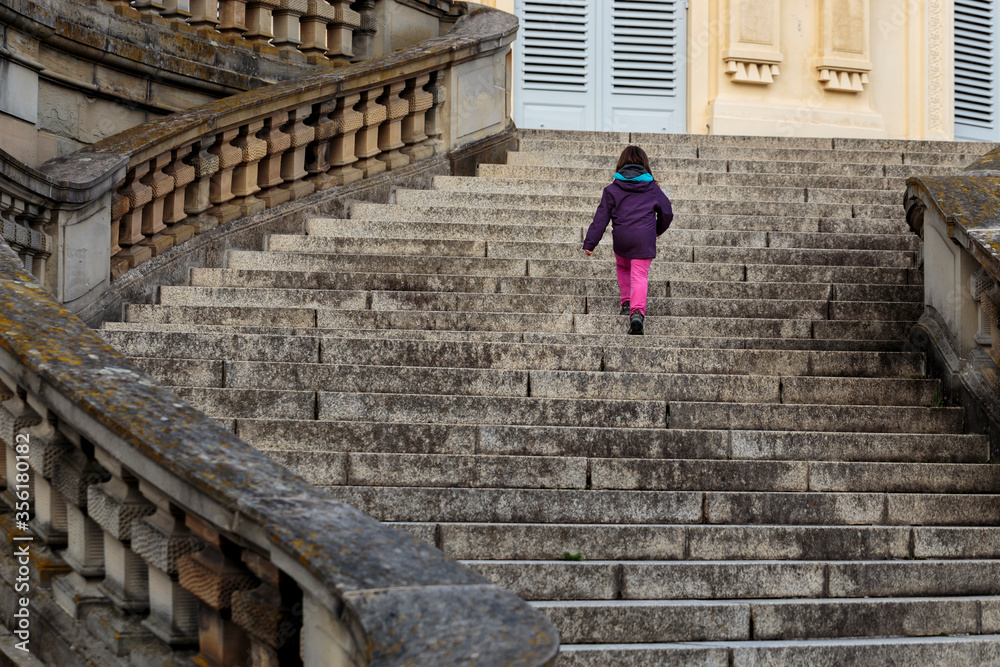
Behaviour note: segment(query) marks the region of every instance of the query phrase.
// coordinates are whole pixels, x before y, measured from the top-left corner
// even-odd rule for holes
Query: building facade
[[[998,11],[990,0],[489,0],[485,3],[516,13],[522,24],[515,52],[514,121],[521,127],[793,136],[1000,140],[996,109],[996,24]]]

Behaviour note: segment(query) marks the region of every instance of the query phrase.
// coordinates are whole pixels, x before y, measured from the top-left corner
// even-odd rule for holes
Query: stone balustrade
[[[37,183],[59,179],[71,189],[87,189],[98,212],[87,210],[66,221],[76,232],[67,252],[86,257],[85,263],[68,260],[37,274],[76,313],[100,296],[114,279],[165,251],[217,226],[335,186],[342,185],[471,144],[507,130],[508,81],[506,57],[518,27],[514,16],[482,7],[459,19],[450,32],[384,57],[252,90],[143,124],[63,157],[48,161],[35,170],[23,168]],[[55,228],[48,213],[57,203],[36,197],[36,208],[0,216],[36,230]],[[336,19],[308,31],[314,45],[321,43],[321,35],[339,34]],[[316,2],[276,0],[278,12],[317,6]],[[218,16],[244,17],[244,10],[231,8]],[[329,16],[345,16],[349,10],[344,2]],[[159,11],[163,4],[151,1],[142,11]],[[205,10],[203,3],[191,2],[190,14]],[[98,182],[114,185],[103,191],[86,184]],[[109,174],[108,164],[119,170],[125,164],[124,174]],[[8,158],[0,151],[0,166]],[[346,48],[344,34],[337,39]]]
[[[927,349],[950,397],[965,406],[969,415],[971,432],[984,431],[991,434],[991,457],[1000,456],[1000,148],[996,148],[955,176],[909,178],[905,201],[908,223],[922,238],[922,259],[924,274],[925,313],[913,335],[916,346]]]
[[[0,486],[8,489],[0,498],[13,511],[0,515],[5,537],[30,549],[29,574],[0,567],[0,579],[11,590],[17,575],[29,584],[17,594],[30,599],[30,649],[48,664],[167,665],[181,660],[214,667],[252,665],[324,667],[354,665],[553,665],[559,646],[552,624],[525,603],[431,547],[327,497],[136,370],[50,295],[7,246],[0,245]],[[165,199],[156,183],[178,154],[171,152],[169,160],[149,160],[143,207]],[[17,595],[0,597],[1,617],[13,620]],[[301,169],[301,161],[292,153],[290,169]],[[306,113],[287,120],[296,128]]]
[[[104,0],[124,12],[135,11],[141,16],[158,17],[208,33],[217,33],[234,41],[235,46],[244,41],[248,47],[268,45],[285,52],[299,52],[304,55],[348,61],[354,58],[353,44],[355,31],[359,37],[374,34],[370,24],[362,25],[362,15],[350,8],[351,0]]]

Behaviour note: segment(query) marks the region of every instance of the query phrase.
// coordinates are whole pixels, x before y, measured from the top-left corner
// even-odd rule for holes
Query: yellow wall
[[[688,128],[691,133],[952,139],[952,3],[947,0],[702,0],[689,3]],[[820,79],[824,65],[859,76],[851,83],[861,91],[829,90]],[[765,66],[779,71],[768,84],[734,81],[761,79],[760,73]],[[727,73],[727,59],[733,62],[733,73]],[[860,84],[862,74],[868,82]]]
[[[514,0],[477,0],[477,3],[482,5],[496,8],[512,14],[514,13]]]

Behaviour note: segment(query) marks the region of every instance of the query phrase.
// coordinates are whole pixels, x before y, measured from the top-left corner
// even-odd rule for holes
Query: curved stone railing
[[[925,313],[915,333],[918,345],[929,349],[948,394],[967,408],[971,431],[989,431],[992,440],[991,453],[994,460],[1000,453],[1000,293],[1000,151],[998,147],[954,176],[909,178],[905,201],[909,225],[923,238],[922,257],[924,271]]]
[[[0,499],[11,510],[0,518],[16,557],[1,568],[6,586],[20,592],[4,596],[5,606],[20,595],[26,599],[3,613],[19,640],[48,663],[71,664],[65,656],[81,654],[80,664],[167,664],[196,647],[195,664],[219,666],[258,665],[325,667],[345,665],[551,665],[558,651],[557,633],[547,620],[521,600],[447,558],[443,553],[329,498],[138,372],[31,278],[8,248],[0,246],[0,482],[7,486]]]
[[[60,265],[46,272],[46,285],[76,313],[106,290],[109,282],[130,269],[212,227],[312,193],[406,165],[505,131],[510,91],[505,57],[518,29],[516,18],[503,12],[479,7],[461,18],[448,33],[385,57],[253,90],[142,124],[70,155],[47,162],[29,173],[36,182],[55,181],[64,189],[81,189],[86,183],[112,183],[110,191],[90,186],[90,203],[103,200],[103,208],[63,217],[58,224],[74,230],[72,252],[88,258],[75,276]],[[125,161],[125,177],[109,178],[109,164],[118,170]],[[58,200],[39,203],[40,209],[58,209]],[[13,171],[12,160],[0,153],[0,162]],[[12,188],[0,180],[0,194]],[[49,229],[50,237],[63,232]],[[98,262],[101,251],[108,259]]]

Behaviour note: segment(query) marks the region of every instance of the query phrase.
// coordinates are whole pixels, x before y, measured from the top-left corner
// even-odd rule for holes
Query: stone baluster
[[[130,547],[132,521],[155,513],[155,507],[147,501],[139,491],[137,480],[114,459],[96,450],[98,462],[112,474],[109,481],[89,487],[87,497],[88,513],[104,531],[105,579],[101,589],[120,609],[131,611],[145,611],[148,607],[148,578],[145,563]]]
[[[336,124],[336,130],[329,147],[328,160],[331,167],[329,174],[334,180],[336,184],[341,185],[353,182],[363,177],[363,172],[353,166],[357,159],[355,152],[357,131],[363,126],[364,114],[354,109],[360,99],[360,95],[354,94],[341,97],[336,102],[336,106],[330,117]]]
[[[183,556],[178,561],[178,572],[180,585],[199,599],[199,654],[193,659],[196,663],[209,667],[224,667],[249,664],[250,642],[246,632],[232,620],[232,594],[237,591],[254,589],[259,585],[257,578],[241,565],[238,547],[225,539],[212,527],[188,514],[186,524],[196,536],[206,543],[206,547],[196,553]]]
[[[314,186],[310,181],[304,180],[308,173],[305,168],[306,151],[315,136],[314,128],[306,125],[305,121],[311,113],[311,107],[307,106],[290,112],[288,116],[289,120],[281,130],[290,136],[291,142],[290,148],[282,155],[281,168],[281,176],[285,183],[279,187],[289,191],[291,200],[299,199],[313,192]]]
[[[4,411],[3,404],[15,397],[15,393],[13,380],[8,375],[6,379],[10,379],[10,386],[2,380],[3,376],[0,376],[0,412]],[[0,445],[0,488],[6,489],[6,463],[7,457],[5,445]],[[0,494],[1,499],[3,494]]]
[[[280,112],[264,119],[263,129],[258,133],[258,137],[266,143],[266,155],[258,164],[258,185],[262,191],[257,195],[269,209],[289,200],[291,195],[290,191],[278,187],[284,182],[281,176],[281,166],[283,154],[291,147],[291,137],[282,131],[281,127],[287,122],[289,115],[285,112]]]
[[[132,549],[146,561],[149,580],[149,616],[144,622],[145,627],[160,639],[171,646],[193,646],[198,644],[198,600],[180,585],[178,578],[178,560],[203,548],[205,544],[186,528],[184,513],[174,506],[166,495],[147,484],[140,482],[140,492],[156,506],[154,515],[134,520],[132,524]]]
[[[142,180],[149,170],[150,162],[145,162],[130,169],[126,177],[126,184],[117,191],[129,200],[128,212],[121,218],[118,242],[122,249],[115,256],[127,260],[129,270],[148,260],[152,255],[152,251],[148,246],[140,245],[145,239],[142,232],[143,214],[145,206],[153,200],[153,188],[146,184]]]
[[[426,113],[433,104],[434,98],[432,94],[423,89],[430,81],[430,75],[426,74],[407,81],[405,89],[402,94],[402,98],[408,102],[408,113],[401,123],[401,138],[405,145],[401,152],[409,157],[411,162],[433,156],[434,149],[424,143],[429,139],[424,130]]]
[[[356,134],[355,151],[358,161],[355,166],[362,171],[365,179],[386,169],[386,163],[377,159],[380,152],[379,143],[379,127],[386,120],[387,114],[386,107],[376,102],[376,97],[382,91],[377,90],[367,91],[360,94],[360,101],[354,108],[363,115],[362,124]]]
[[[142,183],[150,187],[152,200],[143,207],[141,231],[145,239],[139,244],[148,247],[154,257],[160,254],[173,246],[173,237],[161,233],[167,229],[164,223],[164,207],[167,196],[173,194],[175,180],[171,174],[164,173],[164,168],[171,164],[171,153],[164,153],[150,161],[148,174],[142,179]]]
[[[235,196],[234,205],[238,206],[242,216],[248,216],[265,209],[265,203],[253,195],[261,189],[258,185],[258,163],[267,155],[267,142],[258,138],[257,134],[264,126],[263,120],[250,123],[241,127],[239,136],[233,141],[233,146],[241,150],[242,156],[239,165],[233,170],[232,191]]]
[[[188,20],[189,24],[199,29],[203,29],[212,31],[216,31],[219,24],[219,0],[191,0],[191,16]]]
[[[61,547],[66,546],[67,536],[67,505],[65,499],[56,490],[51,481],[54,475],[56,461],[74,447],[54,425],[54,415],[49,417],[27,431],[29,438],[29,460],[33,473],[35,513],[32,525],[33,532],[50,546]]]
[[[307,11],[300,19],[300,35],[301,43],[298,50],[305,54],[313,56],[325,56],[327,52],[327,27],[335,18],[334,8],[325,0],[307,0]]]
[[[246,0],[220,0],[218,31],[225,35],[238,37],[247,31],[247,13]]]
[[[273,22],[273,33],[272,44],[280,50],[289,51],[296,50],[301,43],[300,28],[300,19],[308,9],[307,0],[279,0],[279,6],[272,10]]]
[[[283,667],[301,664],[300,651],[300,635],[302,623],[302,593],[298,586],[283,575],[275,565],[258,554],[244,550],[243,562],[261,582],[260,586],[250,590],[234,592],[232,596],[232,620],[246,632],[250,639],[251,664],[257,667]]]
[[[172,151],[170,164],[164,169],[164,173],[173,179],[173,185],[170,193],[164,201],[163,221],[167,228],[163,233],[173,238],[173,246],[188,240],[194,235],[195,231],[192,225],[182,223],[187,217],[185,210],[186,190],[188,185],[195,180],[195,168],[185,163],[185,159],[190,155],[193,146],[188,146]]]
[[[163,8],[160,14],[166,18],[171,18],[185,21],[190,18],[191,14],[190,9],[190,0],[162,0]]]
[[[354,55],[353,37],[355,31],[361,27],[361,15],[350,7],[350,0],[328,0],[334,9],[334,17],[327,27],[327,55],[332,59],[349,61]]]
[[[386,120],[379,126],[378,135],[378,145],[381,153],[377,158],[385,163],[388,170],[396,169],[409,164],[410,159],[399,150],[405,146],[401,138],[401,130],[402,120],[408,115],[409,107],[409,102],[401,97],[405,84],[404,80],[387,85],[377,101],[386,108]]]
[[[118,278],[129,269],[129,261],[127,257],[118,256],[122,249],[119,241],[122,225],[122,219],[130,209],[130,199],[116,192],[113,197],[111,212],[111,246],[110,250],[111,258],[111,280]]]
[[[53,465],[52,485],[65,503],[67,519],[67,549],[62,554],[64,561],[72,568],[73,572],[54,581],[53,590],[56,602],[73,618],[82,619],[88,610],[96,606],[107,606],[107,599],[98,589],[105,575],[104,556],[104,537],[102,529],[88,514],[88,490],[91,486],[105,482],[110,478],[109,473],[83,451],[83,446],[92,451],[93,447],[61,423],[60,429],[74,446],[58,455]]]
[[[306,124],[314,129],[314,141],[310,143],[306,153],[306,169],[309,174],[309,179],[314,185],[316,191],[326,189],[336,184],[335,180],[328,172],[330,168],[329,153],[331,140],[337,131],[337,123],[331,117],[336,105],[336,100],[328,100],[315,105],[313,114],[306,120]]]
[[[431,107],[427,111],[425,115],[425,133],[428,137],[427,145],[433,149],[434,154],[441,154],[445,149],[443,138],[443,106],[446,99],[446,89],[443,83],[445,76],[445,71],[439,71],[431,74],[430,81],[423,89],[431,94],[433,98]]]
[[[232,190],[234,168],[242,161],[243,152],[240,148],[233,146],[231,142],[235,139],[239,132],[238,128],[218,132],[215,142],[207,151],[219,158],[218,171],[211,177],[210,201],[214,206],[207,212],[216,218],[219,224],[224,224],[240,216],[239,207],[230,203],[236,196]]]
[[[351,8],[359,13],[359,27],[353,31],[353,48],[355,61],[367,60],[374,57],[374,40],[378,27],[378,23],[375,13],[376,0],[358,0],[352,4]]]
[[[41,416],[27,404],[25,391],[17,386],[10,376],[4,378],[3,383],[6,387],[3,394],[10,396],[0,404],[0,439],[4,452],[5,472],[7,486],[0,497],[9,507],[14,508],[19,500],[28,502],[29,512],[34,498],[33,476],[29,474],[30,464],[26,455],[17,453],[17,435],[23,430],[41,423]]]
[[[29,204],[23,220],[27,226],[25,232],[25,251],[24,264],[27,270],[44,283],[46,262],[52,251],[52,240],[44,231],[52,216],[52,211],[39,205]]]
[[[156,0],[134,0],[131,4],[132,7],[144,15],[161,15],[165,10],[164,4],[160,1]]]
[[[242,36],[249,41],[264,44],[269,43],[273,36],[272,27],[272,10],[279,8],[279,0],[247,0],[246,8],[247,16],[246,22],[247,32]]]
[[[185,223],[192,226],[196,234],[205,232],[215,227],[218,223],[217,219],[208,214],[211,205],[211,188],[212,178],[219,171],[220,160],[218,156],[209,152],[208,148],[214,144],[215,137],[209,136],[194,144],[193,150],[184,161],[194,169],[194,181],[186,187],[184,210],[187,216]]]

